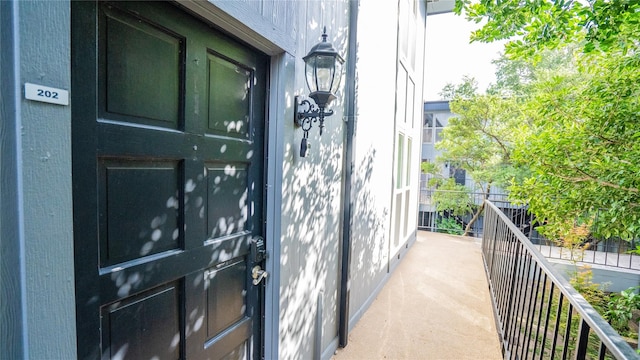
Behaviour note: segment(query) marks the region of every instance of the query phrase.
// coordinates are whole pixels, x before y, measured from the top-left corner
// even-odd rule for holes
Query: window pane
[[[396,188],[398,189],[402,188],[403,184],[404,162],[404,151],[403,153],[404,145],[404,134],[398,134],[397,150],[396,169]]]
[[[411,175],[411,166],[412,160],[411,156],[412,152],[412,138],[408,137],[407,140],[407,154],[406,159],[407,159],[405,167],[406,168],[405,185],[408,186],[410,185]]]
[[[407,71],[401,65],[397,74],[396,97],[396,123],[406,122],[406,92]]]
[[[433,126],[433,113],[424,113],[424,127],[427,128],[432,128]]]
[[[414,112],[415,114],[414,105],[415,89],[415,85],[411,79],[408,79],[407,84],[407,114],[406,118],[407,118],[405,122],[411,125],[412,129],[415,126],[414,121]]]
[[[432,143],[433,141],[433,129],[431,128],[425,128],[423,131],[423,143]]]

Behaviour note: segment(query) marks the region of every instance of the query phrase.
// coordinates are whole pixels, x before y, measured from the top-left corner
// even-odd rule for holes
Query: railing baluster
[[[501,241],[500,242],[501,251],[500,262],[500,267],[494,276],[501,278],[500,291],[502,297],[500,303],[501,316],[504,321],[507,311],[506,305],[509,298],[508,294],[510,293],[509,285],[511,281],[512,272],[508,270],[511,269],[510,263],[511,257],[515,243],[507,241],[506,232],[501,232],[499,236]]]
[[[494,261],[495,253],[496,253],[495,248],[497,240],[496,239],[495,232],[497,228],[499,219],[496,215],[495,217],[495,221],[492,220],[494,219],[490,219],[490,221],[492,225],[491,230],[492,230],[490,234],[491,234],[493,238],[491,242],[491,254],[490,258],[489,271],[490,273],[493,272]],[[493,211],[491,215],[495,214]],[[484,245],[484,241],[483,239],[483,243]]]
[[[564,294],[561,292],[559,295],[558,306],[556,314],[556,320],[553,335],[553,339],[551,353],[551,359],[555,359],[555,354],[558,337],[559,332],[559,328],[561,321],[561,316],[563,304]]]
[[[565,330],[562,357],[563,360],[566,360],[570,350],[569,346],[571,338],[571,330],[572,318],[573,308],[572,304],[569,303],[569,308],[567,314],[566,328]]]
[[[539,266],[535,266],[534,270],[533,279],[532,283],[535,284],[535,294],[533,288],[529,297],[529,301],[527,313],[527,320],[525,330],[525,334],[524,339],[526,340],[526,344],[524,347],[524,354],[528,355],[529,351],[529,347],[532,333],[532,326],[533,328],[535,310],[537,302],[537,298],[539,290],[540,282],[541,270]],[[521,356],[521,358],[528,358],[528,356]]]
[[[516,286],[517,281],[520,277],[520,272],[521,266],[519,266],[520,262],[520,246],[516,246],[516,255],[514,261],[511,285],[510,287],[509,300],[507,306],[507,319],[506,323],[507,329],[507,334],[506,339],[509,346],[510,351],[513,350],[514,336],[516,319],[515,321],[514,319],[517,306],[514,302],[518,300],[519,290]]]
[[[516,242],[510,242],[506,240],[506,235],[504,235],[501,243],[502,250],[500,274],[496,276],[501,279],[500,293],[501,297],[500,304],[500,317],[503,322],[502,329],[502,335],[506,337],[507,319],[507,315],[509,311],[509,302],[510,296],[513,292],[510,285],[515,279],[513,275],[511,261],[515,255]]]
[[[533,354],[532,358],[534,358],[537,348],[539,341],[538,341],[540,333],[540,329],[542,318],[544,304],[544,300],[547,286],[547,276],[544,272],[544,279],[542,285],[542,293],[540,297],[538,318],[537,322],[535,340],[534,345]],[[542,353],[544,349],[544,340],[542,346]],[[546,330],[546,325],[544,329]]]
[[[583,360],[586,358],[589,339],[590,327],[583,318],[580,322],[580,327],[579,327],[577,343],[576,353],[575,360]]]
[[[607,349],[603,342],[600,342],[599,353],[598,359],[600,360],[604,360],[606,356],[606,353]]]
[[[504,305],[504,300],[506,296],[505,289],[507,280],[507,276],[505,276],[503,271],[501,271],[504,267],[505,258],[504,254],[505,244],[503,241],[497,241],[497,254],[495,260],[493,272],[490,276],[493,278],[492,283],[493,284],[496,298],[496,306],[497,316],[501,322],[501,325],[504,321],[504,317],[505,313],[503,305]],[[503,332],[501,331],[501,336],[503,336]],[[502,324],[501,329],[502,331],[503,326]]]
[[[546,313],[545,325],[543,329],[543,336],[541,354],[540,359],[543,359],[544,352],[545,352],[547,336],[547,331],[549,327],[550,317],[553,305],[553,300],[555,285],[551,283],[551,290],[550,288],[549,298],[547,306]]]
[[[520,335],[522,334],[522,326],[524,314],[525,302],[529,288],[528,284],[530,268],[531,257],[528,253],[525,256],[525,263],[522,267],[518,295],[518,302],[516,314],[515,330],[517,330],[517,337],[515,342],[516,348],[521,347]]]

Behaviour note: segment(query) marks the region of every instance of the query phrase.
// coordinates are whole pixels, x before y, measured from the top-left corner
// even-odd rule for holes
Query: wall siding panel
[[[71,186],[70,107],[25,100],[22,91],[25,82],[64,89],[70,88],[70,8],[68,3],[58,2],[3,2],[0,6],[2,49],[0,68],[2,76],[2,121],[1,140],[2,184],[0,191],[2,199],[1,258],[0,284],[4,293],[12,297],[10,301],[0,298],[3,339],[0,343],[0,358],[50,358],[53,354],[60,358],[76,358]]]

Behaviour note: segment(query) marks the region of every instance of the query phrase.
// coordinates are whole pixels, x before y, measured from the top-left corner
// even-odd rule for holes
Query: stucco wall
[[[353,217],[350,295],[350,314],[352,327],[362,311],[366,310],[366,303],[387,275],[389,262],[391,199],[394,145],[395,87],[396,78],[397,20],[398,5],[396,1],[371,2],[362,0],[358,17],[358,62],[356,70],[357,74],[357,120],[355,150],[353,192],[354,202]]]
[[[76,357],[75,333],[71,183],[70,107],[24,100],[22,90],[25,82],[65,89],[70,87],[70,8],[67,2],[17,2],[2,2],[2,80],[3,84],[2,181],[3,219],[0,234],[2,241],[2,287],[5,294],[11,289],[10,306],[2,308],[3,332],[6,326],[10,328],[9,337],[3,335],[2,354],[10,358],[53,358],[68,359]]]
[[[392,193],[394,186],[394,152],[396,128],[394,124],[396,112],[396,71],[398,60],[398,1],[378,2],[361,1],[358,26],[357,107],[356,152],[355,163],[353,231],[351,269],[350,326],[354,326],[390,273],[399,254],[406,250],[407,243],[416,236],[414,231],[408,238],[399,239],[399,246],[393,246]],[[416,92],[413,110],[421,120],[422,96],[424,27],[418,31],[415,45],[416,63]],[[413,186],[417,190],[420,140],[419,131],[405,129],[413,138],[413,158],[415,162],[410,175]],[[409,209],[417,208],[417,203],[409,202]]]

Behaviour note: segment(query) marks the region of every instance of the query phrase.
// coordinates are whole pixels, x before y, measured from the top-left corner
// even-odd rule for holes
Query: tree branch
[[[617,184],[602,180],[592,176],[584,172],[577,168],[574,168],[578,171],[586,175],[583,177],[570,177],[556,174],[552,175],[561,179],[576,183],[583,182],[594,181],[600,185],[617,189],[629,192],[636,193],[640,192],[639,188],[634,188],[624,187]]]

